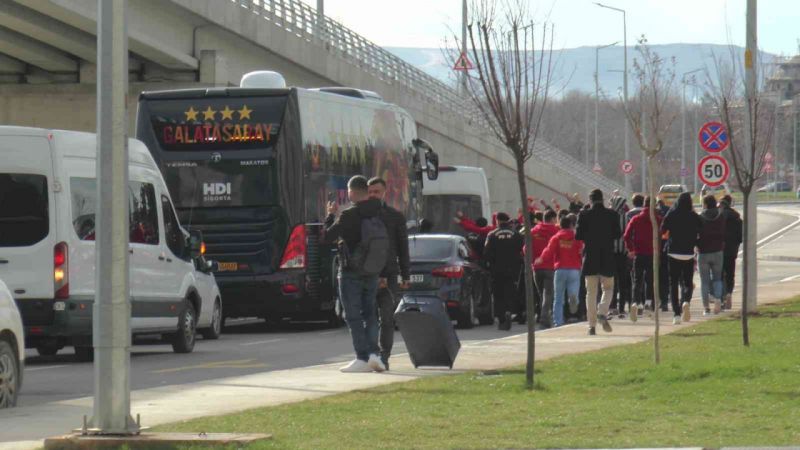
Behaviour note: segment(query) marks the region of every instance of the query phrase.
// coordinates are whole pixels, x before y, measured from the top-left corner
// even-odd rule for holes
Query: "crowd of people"
[[[454,219],[464,230],[475,256],[490,273],[495,316],[500,330],[510,330],[514,319],[521,323],[534,319],[543,327],[561,327],[568,320],[587,321],[589,335],[595,335],[598,323],[605,332],[613,332],[609,320],[615,316],[633,321],[658,307],[667,312],[671,301],[674,324],[691,320],[690,305],[694,288],[694,272],[699,271],[704,315],[716,314],[731,306],[736,256],[742,240],[742,220],[729,195],[718,201],[712,194],[702,198],[702,212],[695,212],[690,193],[682,193],[672,206],[657,200],[651,215],[651,198],[638,194],[632,196],[630,208],[626,199],[615,192],[606,203],[601,190],[592,190],[585,205],[577,194],[569,196],[569,205],[564,209],[554,200],[550,204],[530,198],[527,210],[513,219],[505,212],[495,213],[490,224],[486,218],[472,219],[459,212]],[[357,357],[340,369],[344,372],[382,372],[388,370],[394,335],[394,314],[400,287],[407,288],[410,278],[408,234],[405,215],[385,204],[386,181],[354,175],[348,182],[349,207],[340,212],[335,202],[328,203],[325,240],[338,245],[340,262],[338,276],[340,297]],[[529,318],[525,306],[524,254],[530,250],[534,280],[535,309]],[[524,227],[523,213],[529,214],[532,227],[528,232]],[[525,235],[531,233],[531,249],[525,248]],[[658,257],[658,284],[654,270],[654,257]],[[657,291],[661,301],[655,305]]]
[[[606,333],[613,331],[609,319],[615,316],[633,321],[659,307],[665,312],[672,308],[674,325],[691,320],[690,305],[695,286],[694,273],[699,272],[704,315],[716,314],[731,307],[736,258],[742,239],[742,220],[728,194],[719,201],[712,195],[703,196],[701,213],[695,212],[690,192],[682,193],[671,206],[658,199],[654,205],[655,233],[650,212],[651,199],[641,194],[632,195],[630,207],[626,198],[615,191],[606,203],[600,189],[590,192],[588,204],[581,202],[577,193],[569,197],[569,206],[563,210],[555,200],[551,203],[529,199],[528,212],[533,225],[530,232],[535,305],[534,318],[542,327],[557,327],[565,324],[569,317],[579,321],[588,321],[589,335],[595,335],[598,323]],[[509,330],[514,317],[523,324],[528,315],[525,307],[523,259],[526,252],[522,211],[514,220],[504,212],[495,213],[491,225],[486,218],[471,219],[458,212],[455,219],[463,228],[474,251],[491,274],[496,316],[500,330]],[[658,253],[658,283],[655,283],[654,259]],[[661,302],[655,305],[656,291]]]

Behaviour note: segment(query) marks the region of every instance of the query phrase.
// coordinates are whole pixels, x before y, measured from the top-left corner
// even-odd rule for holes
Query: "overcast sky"
[[[444,47],[444,38],[452,35],[452,30],[461,30],[461,0],[325,0],[326,14],[381,46],[439,48]],[[745,45],[745,0],[606,0],[605,4],[627,10],[628,44],[634,45],[638,36],[645,34],[651,44],[684,43],[708,43]],[[555,48],[567,48],[607,44],[622,39],[622,14],[595,6],[593,0],[528,0],[538,21],[549,15],[548,21],[556,25]],[[800,0],[760,0],[759,5],[759,45],[763,51],[787,55],[797,54],[800,35]],[[318,0],[301,0],[315,7]]]

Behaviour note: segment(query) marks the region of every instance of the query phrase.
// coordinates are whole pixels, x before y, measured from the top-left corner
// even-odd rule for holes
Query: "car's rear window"
[[[451,257],[453,253],[454,241],[442,239],[414,238],[412,235],[409,239],[410,260],[415,261],[441,260]]]
[[[49,206],[48,199],[47,178],[42,175],[13,173],[0,173],[0,247],[18,247],[29,246],[41,241],[49,234]]]

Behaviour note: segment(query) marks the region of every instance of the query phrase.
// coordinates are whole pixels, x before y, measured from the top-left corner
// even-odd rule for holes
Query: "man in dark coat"
[[[513,229],[509,216],[505,213],[497,213],[498,228],[488,234],[484,251],[484,260],[492,276],[493,293],[495,302],[495,314],[499,320],[498,330],[511,330],[511,310],[516,294],[516,282],[522,262],[522,250],[524,243],[522,235]]]
[[[742,220],[740,215],[733,207],[733,198],[729,195],[725,195],[720,202],[720,206],[726,219],[725,228],[725,245],[723,251],[723,270],[724,294],[723,305],[724,309],[731,309],[732,305],[732,294],[734,286],[735,276],[735,264],[740,245],[743,241],[742,230]]]
[[[590,194],[591,207],[582,211],[578,217],[576,233],[576,239],[584,242],[583,273],[585,277],[587,294],[586,298],[587,316],[589,323],[589,334],[593,335],[598,320],[606,332],[611,332],[612,328],[608,322],[607,316],[614,288],[614,276],[616,267],[614,253],[614,242],[621,237],[621,230],[617,213],[603,205],[603,192],[596,188]],[[602,296],[599,311],[596,302],[598,288],[602,284]]]

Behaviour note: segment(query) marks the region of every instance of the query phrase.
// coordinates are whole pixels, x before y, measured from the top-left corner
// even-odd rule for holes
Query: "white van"
[[[488,182],[483,168],[464,166],[439,166],[439,174],[436,180],[424,180],[423,189],[424,202],[423,207],[423,217],[433,222],[432,232],[463,235],[464,231],[459,225],[454,223],[453,219],[459,210],[472,219],[483,217],[491,224],[491,209]]]
[[[0,275],[14,295],[24,322],[26,347],[36,348],[41,355],[53,355],[65,346],[74,346],[78,359],[89,360],[92,356],[92,306],[95,296],[95,253],[94,230],[96,206],[96,134],[17,127],[0,127]],[[200,253],[201,237],[194,233],[190,236],[180,227],[163,179],[147,148],[139,140],[129,139],[130,290],[132,305],[132,334],[160,334],[170,340],[176,353],[192,352],[197,329],[207,338],[218,338],[221,327],[221,299],[216,283]]]

